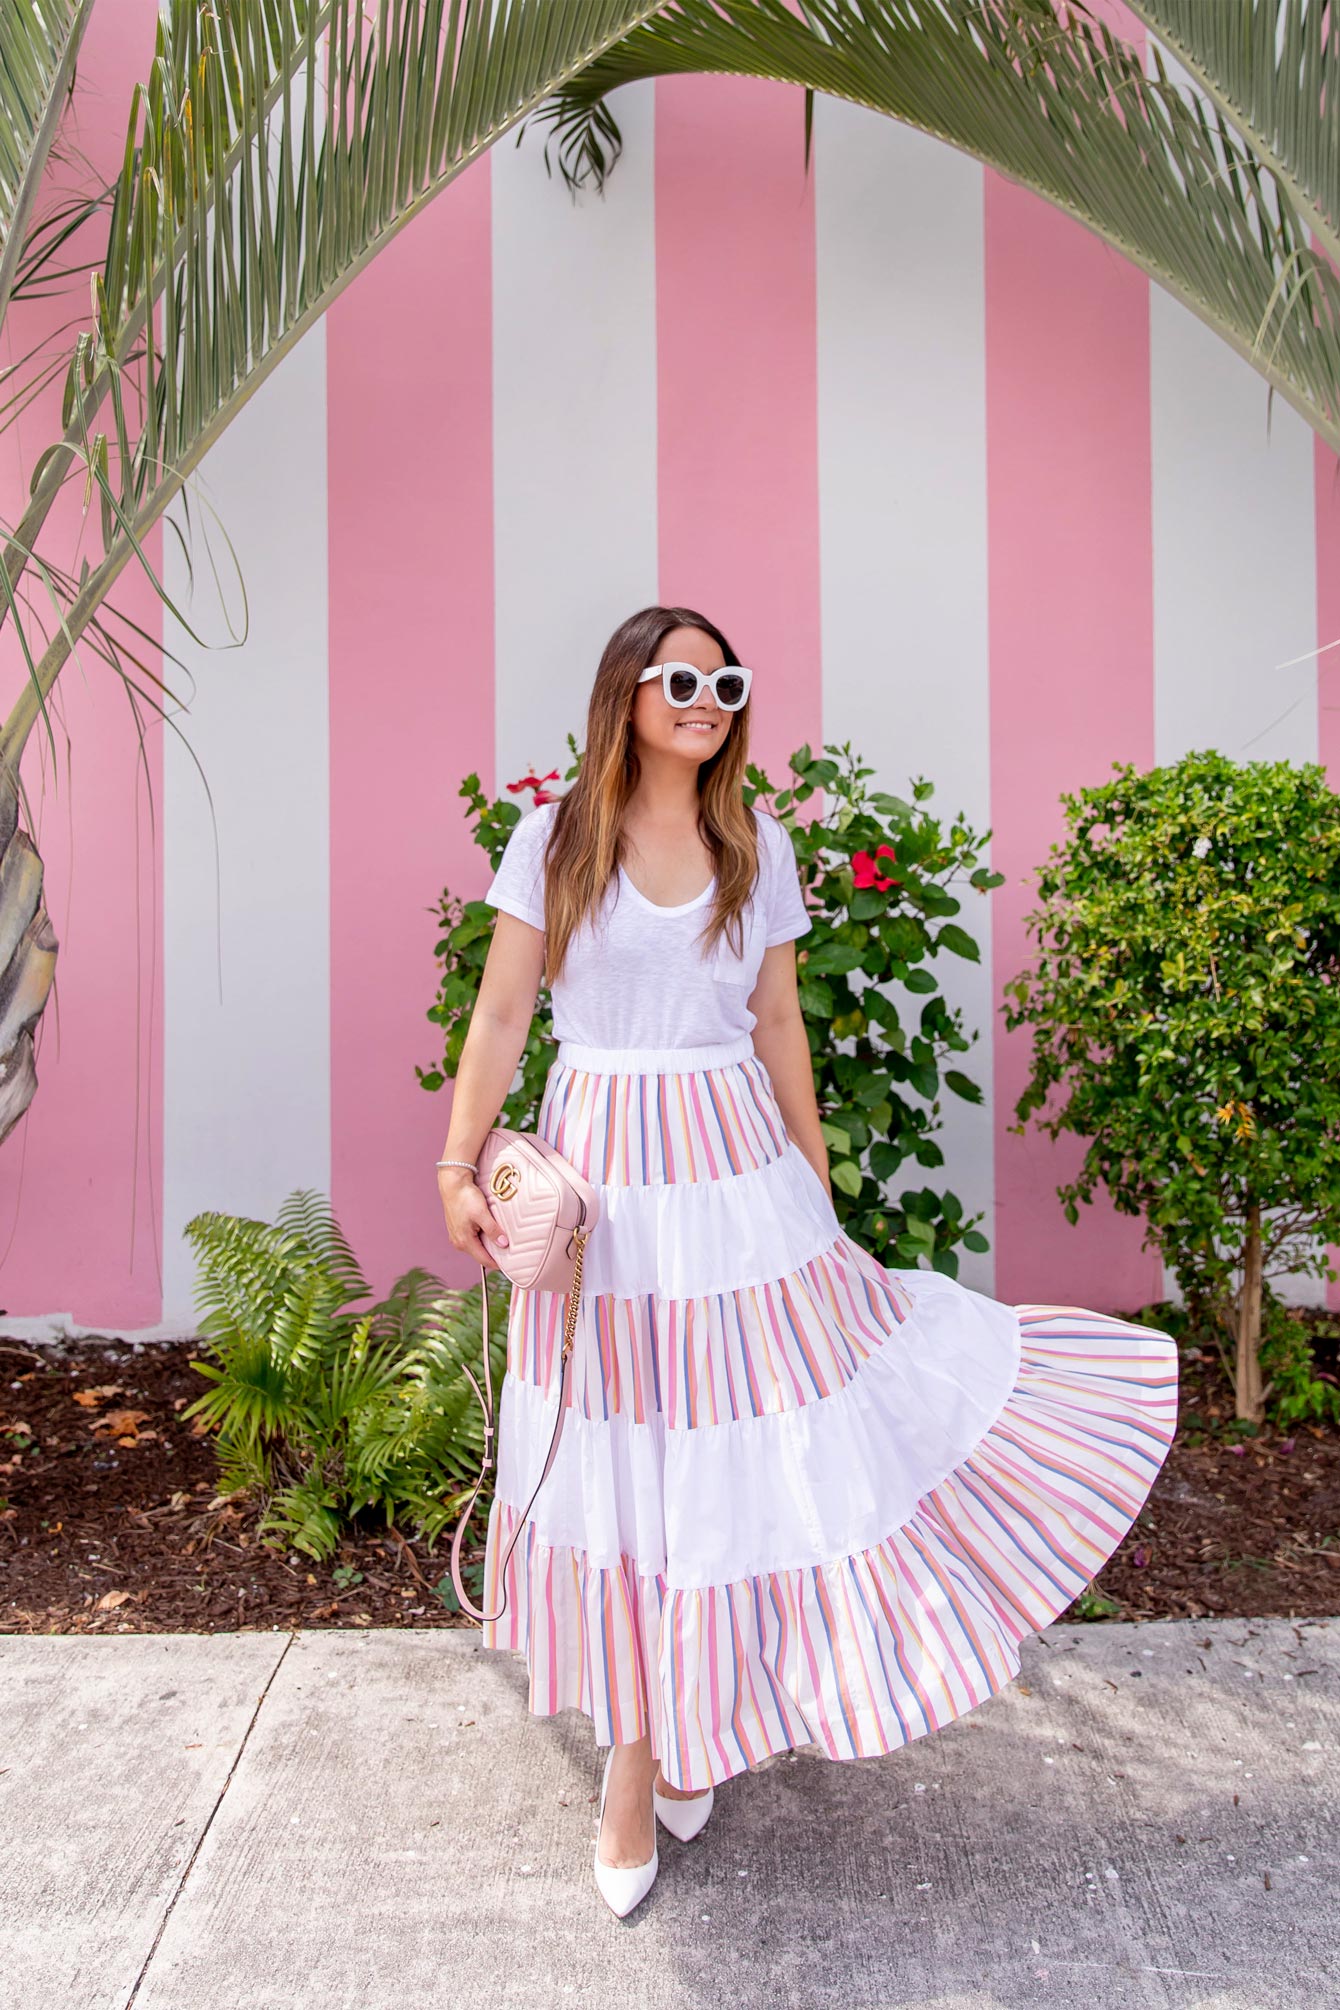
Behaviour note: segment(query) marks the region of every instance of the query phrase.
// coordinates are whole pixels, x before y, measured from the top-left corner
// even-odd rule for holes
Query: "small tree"
[[[796,944],[800,1002],[810,1048],[823,1133],[832,1157],[833,1206],[842,1227],[883,1261],[957,1274],[959,1248],[985,1252],[988,1242],[953,1190],[908,1186],[892,1199],[887,1188],[906,1163],[933,1170],[945,1162],[937,1140],[943,1091],[980,1103],[978,1084],[947,1062],[977,1041],[943,995],[931,963],[941,953],[978,961],[978,942],[958,921],[961,889],[983,897],[1002,880],[979,862],[983,839],[959,816],[943,821],[924,807],[932,784],[914,780],[908,799],[865,788],[870,773],[847,746],[828,746],[819,758],[805,745],[790,756],[790,781],[781,791],[755,766],[748,767],[745,799],[766,801],[791,836],[813,926]],[[456,1072],[497,914],[482,901],[463,901],[448,890],[442,895],[436,953],[442,967],[438,995],[426,1016],[444,1030],[441,1062],[415,1071],[422,1087],[435,1092]],[[542,986],[516,1084],[499,1112],[502,1123],[527,1128],[535,1121],[553,1048],[548,988]],[[520,811],[504,801],[492,802],[471,774],[460,789],[476,819],[474,835],[495,868]],[[557,771],[508,784],[546,801]],[[828,798],[826,811],[805,823],[795,808],[820,790]],[[571,735],[567,783],[578,773],[580,756]]]
[[[1265,1399],[1260,1353],[1263,1284],[1274,1274],[1333,1275],[1324,1246],[1340,1236],[1340,808],[1320,766],[1235,762],[1205,751],[1143,774],[1117,765],[1114,781],[1062,798],[1070,835],[1038,873],[1040,905],[1025,924],[1038,947],[1035,963],[1006,987],[1006,1024],[1033,1027],[1032,1070],[1017,1107],[1020,1131],[1030,1116],[1052,1137],[1068,1130],[1089,1141],[1080,1172],[1058,1191],[1071,1222],[1101,1183],[1120,1211],[1146,1217],[1146,1244],[1157,1247],[1191,1302],[1224,1326],[1236,1342],[1236,1414],[1259,1420]]]

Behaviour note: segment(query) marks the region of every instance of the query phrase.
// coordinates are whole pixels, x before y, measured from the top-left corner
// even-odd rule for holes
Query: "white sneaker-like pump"
[[[599,1852],[599,1844],[610,1764],[615,1750],[611,1745],[602,1778],[594,1862],[594,1874],[597,1887],[605,1901],[618,1916],[624,1916],[636,1906],[651,1888],[658,1871],[658,1853],[654,1839],[651,1858],[643,1864],[629,1867],[611,1866],[602,1861]]]
[[[688,1842],[699,1834],[711,1814],[714,1798],[714,1788],[710,1785],[705,1791],[688,1799],[669,1798],[661,1795],[653,1788],[653,1799],[655,1815],[668,1830],[682,1842]]]

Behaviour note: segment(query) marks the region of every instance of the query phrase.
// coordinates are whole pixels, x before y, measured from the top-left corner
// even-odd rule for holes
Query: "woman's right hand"
[[[439,1168],[439,1186],[447,1228],[452,1244],[476,1262],[483,1263],[487,1269],[500,1270],[499,1262],[482,1238],[487,1235],[498,1247],[507,1247],[507,1238],[485,1195],[468,1168]]]

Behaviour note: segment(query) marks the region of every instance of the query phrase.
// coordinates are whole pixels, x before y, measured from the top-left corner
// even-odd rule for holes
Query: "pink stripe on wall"
[[[988,169],[984,186],[993,865],[1006,875],[993,914],[995,994],[1030,958],[1023,918],[1035,902],[1033,873],[1065,830],[1059,793],[1107,779],[1114,759],[1149,765],[1153,758],[1153,618],[1148,281],[1112,249],[1036,196]],[[1141,1224],[1118,1216],[1101,1195],[1072,1229],[1054,1195],[1083,1157],[1077,1139],[1052,1143],[1031,1125],[1023,1139],[1006,1131],[1028,1074],[1029,1034],[1007,1034],[999,1016],[995,1024],[996,1137],[996,1293],[1002,1300],[1072,1302],[1107,1310],[1132,1309],[1163,1296],[1160,1263],[1141,1247]],[[1138,41],[1129,17],[1112,25]]]
[[[490,175],[487,155],[438,196],[334,304],[328,316],[330,614],[332,1203],[369,1283],[380,1293],[410,1264],[425,1263],[456,1285],[479,1276],[447,1242],[433,1167],[447,1134],[451,1091],[424,1092],[413,1070],[441,1060],[441,1031],[424,1017],[437,992],[434,913],[443,884],[466,898],[478,897],[488,877],[486,856],[472,843],[458,787],[472,770],[490,787],[494,763]]]
[[[660,596],[663,603],[692,605],[721,626],[742,660],[756,669],[751,754],[778,787],[785,786],[787,757],[807,740],[817,751],[821,741],[815,265],[813,180],[803,170],[803,95],[792,87],[764,80],[694,75],[656,81],[655,154]]]
[[[140,698],[143,747],[121,678],[85,647],[63,669],[53,696],[56,773],[42,720],[30,734],[22,771],[37,825],[29,830],[44,860],[45,903],[60,944],[55,985],[36,1034],[37,1095],[4,1147],[0,1191],[0,1304],[14,1318],[66,1312],[78,1323],[115,1330],[156,1325],[161,1315],[162,1079],[162,902],[157,830],[163,803],[162,736],[150,703]],[[154,0],[124,0],[119,9],[95,8],[79,55],[74,96],[61,125],[64,160],[49,172],[38,216],[83,183],[69,150],[77,147],[100,180],[114,177],[122,161],[132,87],[150,71],[156,18]],[[66,353],[88,318],[87,274],[62,281],[54,297],[16,305],[8,316],[3,361],[8,366],[44,341],[43,365]],[[4,435],[0,508],[9,524],[18,521],[38,453],[61,436],[62,374]],[[82,476],[77,464],[41,535],[42,556],[67,568],[100,556],[96,501],[86,528],[81,521]],[[114,611],[162,639],[162,604],[135,562],[111,591]],[[84,226],[54,262],[60,268],[103,256],[105,216]],[[28,675],[9,621],[0,638],[6,713]],[[164,673],[152,649],[113,620],[112,631],[146,659],[149,679]],[[53,609],[31,569],[24,590],[49,634]],[[162,535],[157,529],[143,540],[148,564],[161,571]],[[26,631],[37,657],[44,644],[35,618]],[[130,669],[136,685],[163,701],[143,672]],[[168,683],[182,696],[175,670],[167,665]]]

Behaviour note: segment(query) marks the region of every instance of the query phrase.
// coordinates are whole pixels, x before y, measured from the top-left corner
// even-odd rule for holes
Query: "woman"
[[[657,1875],[656,1820],[686,1841],[705,1823],[716,1784],[773,1754],[812,1742],[835,1760],[887,1752],[977,1706],[1019,1672],[1018,1642],[1077,1597],[1129,1528],[1169,1448],[1176,1414],[1176,1348],[1165,1334],[1073,1308],[1007,1308],[931,1271],[887,1269],[838,1227],[797,985],[795,944],[810,928],[790,839],[775,819],[744,804],[752,681],[716,625],[690,609],[649,607],[622,624],[605,649],[590,698],[584,759],[571,791],[519,820],[485,899],[500,912],[456,1077],[441,1193],[453,1245],[490,1268],[504,1240],[472,1165],[514,1079],[547,956],[557,1040],[536,1126],[600,1191],[601,1215],[586,1245],[569,1414],[556,1462],[506,1569],[507,1611],[482,1639],[526,1654],[532,1712],[580,1708],[608,1747],[596,1841],[595,1882],[616,1912],[630,1911]],[[485,1605],[494,1610],[505,1588],[497,1563],[545,1459],[560,1373],[561,1294],[513,1289],[485,1565]]]

